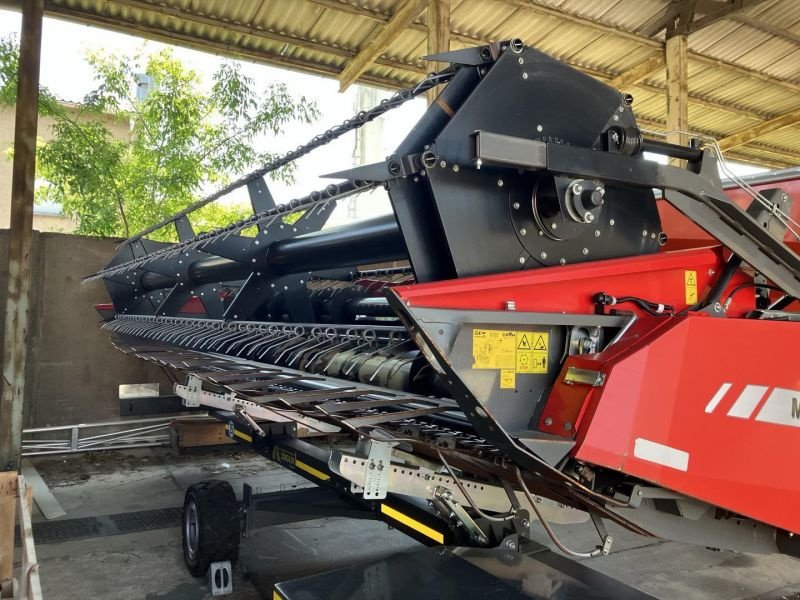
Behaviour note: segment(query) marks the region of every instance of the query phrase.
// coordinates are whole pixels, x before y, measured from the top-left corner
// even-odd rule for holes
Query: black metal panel
[[[264,212],[275,208],[275,202],[264,178],[260,177],[249,182],[247,186],[249,196],[254,213]]]

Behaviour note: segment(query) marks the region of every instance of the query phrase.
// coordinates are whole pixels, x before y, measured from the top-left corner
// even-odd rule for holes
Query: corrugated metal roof
[[[257,0],[238,2],[222,0],[45,0],[46,10],[51,14],[174,43],[335,77],[358,53],[406,0]],[[743,9],[732,10],[710,25],[689,35],[690,129],[721,139],[800,108],[800,3],[796,0],[742,0]],[[516,37],[603,80],[611,79],[662,51],[665,32],[655,25],[680,4],[679,0],[451,0],[451,45],[452,49]],[[424,10],[360,76],[360,82],[392,88],[409,85],[431,69],[420,59],[427,51],[426,14]],[[800,164],[800,123],[796,122],[730,150],[731,158],[778,167]],[[663,127],[666,117],[664,68],[625,88],[635,96],[635,108],[645,127]],[[700,0],[697,19],[735,3],[731,0]]]

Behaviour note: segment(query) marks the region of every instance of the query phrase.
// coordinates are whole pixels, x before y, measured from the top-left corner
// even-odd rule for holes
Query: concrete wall
[[[67,424],[113,419],[119,416],[118,384],[161,381],[163,394],[169,391],[167,379],[158,368],[120,353],[111,346],[106,333],[99,329],[101,319],[92,305],[109,301],[102,282],[81,283],[81,277],[98,270],[110,259],[119,240],[102,239],[63,234],[33,232],[31,326],[28,334],[28,365],[26,375],[26,402],[23,421],[25,427]],[[0,230],[0,309],[4,315],[7,274],[8,230]],[[0,320],[0,331],[3,326],[4,316]]]

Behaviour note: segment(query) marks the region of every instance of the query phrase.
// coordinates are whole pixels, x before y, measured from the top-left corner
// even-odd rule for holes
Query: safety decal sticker
[[[515,374],[522,373],[530,374],[547,373],[548,361],[549,334],[545,332],[540,332],[504,330],[473,329],[473,369],[501,369],[500,387],[505,389],[515,387]]]
[[[515,389],[516,385],[516,371],[509,369],[502,369],[500,375],[500,389]]]
[[[685,271],[684,277],[685,289],[685,300],[687,304],[692,305],[698,302],[698,296],[697,273],[693,271]]]

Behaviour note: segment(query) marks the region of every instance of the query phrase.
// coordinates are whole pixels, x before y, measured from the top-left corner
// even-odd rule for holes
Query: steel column
[[[16,470],[19,464],[27,350],[26,340],[29,329],[29,309],[31,274],[31,249],[35,170],[35,159],[38,117],[39,78],[43,9],[43,0],[23,0],[22,7],[21,51],[20,55],[17,93],[8,257],[8,286],[4,333],[2,395],[0,399],[0,470]]]

